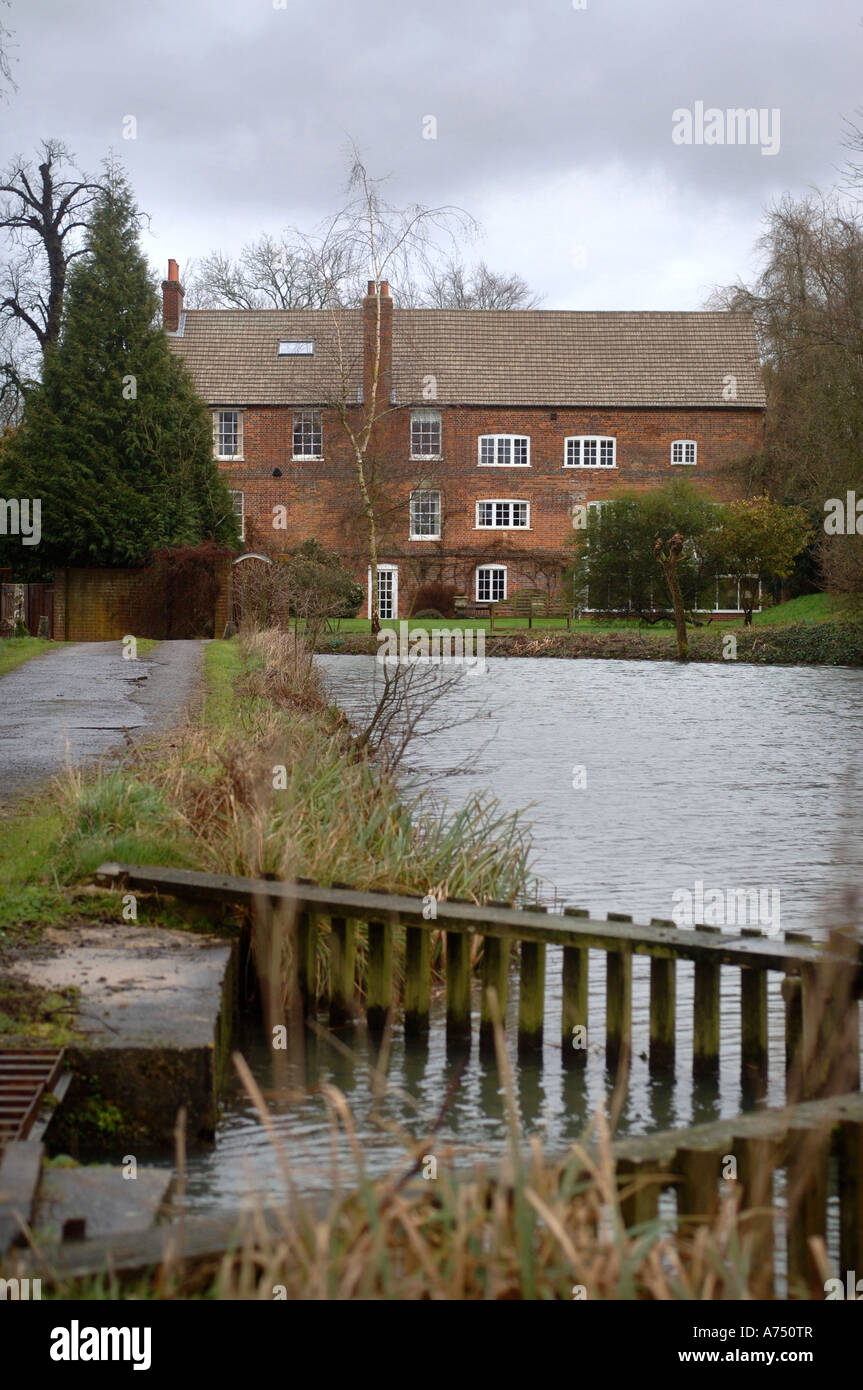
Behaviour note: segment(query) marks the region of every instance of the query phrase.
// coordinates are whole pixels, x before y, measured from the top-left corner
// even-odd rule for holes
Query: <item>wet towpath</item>
[[[132,738],[172,726],[195,691],[201,676],[204,646],[201,641],[162,641],[139,659],[124,660],[121,642],[82,643],[60,648],[24,663],[0,679],[0,802],[9,801],[29,791],[70,764],[79,765],[121,748]]]

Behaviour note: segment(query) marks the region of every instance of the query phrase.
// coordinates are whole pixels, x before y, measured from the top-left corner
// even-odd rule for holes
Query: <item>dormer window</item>
[[[280,340],[278,344],[278,356],[291,356],[314,355],[314,340]]]
[[[697,443],[693,440],[674,440],[671,446],[671,465],[695,465],[697,460]]]

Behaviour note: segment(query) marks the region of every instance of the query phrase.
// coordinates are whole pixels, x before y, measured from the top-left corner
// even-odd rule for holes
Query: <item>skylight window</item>
[[[280,340],[278,346],[278,355],[292,356],[295,355],[314,355],[314,340]]]

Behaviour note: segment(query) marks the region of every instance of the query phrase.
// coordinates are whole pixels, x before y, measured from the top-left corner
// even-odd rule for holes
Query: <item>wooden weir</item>
[[[643,927],[616,913],[601,921],[574,907],[560,913],[449,901],[436,904],[435,917],[425,917],[429,900],[299,882],[286,883],[106,862],[96,873],[101,882],[207,903],[246,906],[261,925],[284,909],[292,935],[298,979],[291,995],[295,1025],[318,1011],[316,952],[319,924],[329,921],[330,993],[327,1003],[331,1025],[339,1026],[357,1016],[357,946],[363,926],[366,940],[365,1007],[369,1028],[380,1032],[394,1017],[394,948],[403,932],[405,1034],[422,1040],[429,1032],[432,932],[443,931],[446,941],[446,1012],[448,1037],[461,1047],[471,1040],[472,938],[481,937],[480,1040],[488,1042],[498,1010],[506,1012],[508,970],[513,947],[519,946],[519,1046],[536,1050],[543,1041],[547,947],[561,947],[562,1055],[569,1065],[584,1064],[586,1049],[572,1047],[573,1029],[589,1026],[588,953],[602,951],[607,960],[605,1049],[608,1061],[625,1060],[632,1040],[633,957],[649,957],[649,1064],[654,1073],[675,1068],[677,1050],[677,965],[683,960],[694,964],[693,1065],[697,1076],[718,1077],[720,1034],[720,970],[724,966],[740,970],[742,1069],[766,1072],[768,1048],[767,976],[772,971],[782,976],[787,1109],[754,1111],[731,1119],[613,1142],[622,1221],[629,1231],[671,1219],[663,1193],[674,1191],[678,1231],[715,1219],[726,1181],[739,1201],[739,1235],[749,1242],[748,1291],[758,1298],[774,1293],[777,1256],[789,1296],[823,1297],[829,1194],[834,1193],[840,1273],[863,1269],[863,1106],[859,1070],[859,1001],[863,987],[863,946],[849,934],[834,932],[824,945],[794,934],[771,937],[750,930],[734,935],[655,920]],[[164,1235],[156,1230],[124,1253],[111,1250],[118,1267],[132,1268],[158,1262]],[[102,1268],[106,1255],[103,1241],[65,1261],[77,1271]],[[222,1249],[231,1239],[231,1222],[200,1234],[201,1250]],[[775,1173],[784,1174],[784,1192],[774,1193]]]
[[[543,1043],[547,946],[562,946],[562,1054],[568,1065],[584,1064],[587,1048],[572,1045],[575,1028],[589,1029],[588,958],[591,950],[606,954],[606,1057],[612,1066],[631,1045],[633,956],[650,957],[649,1065],[656,1073],[673,1068],[676,1054],[678,961],[694,961],[693,1070],[696,1077],[718,1077],[720,1044],[720,967],[733,966],[741,971],[741,1067],[747,1077],[766,1073],[768,1050],[767,975],[780,973],[785,1004],[785,1046],[790,1100],[859,1088],[859,1000],[863,978],[863,945],[838,932],[824,945],[790,933],[770,937],[748,928],[733,936],[708,927],[685,928],[655,919],[645,927],[616,912],[601,921],[574,907],[555,915],[540,907],[522,909],[449,900],[434,904],[435,916],[427,917],[427,899],[304,883],[288,883],[106,862],[96,873],[101,881],[203,902],[244,905],[259,915],[286,908],[295,918],[300,993],[308,1014],[317,1013],[316,944],[319,922],[329,920],[331,959],[330,1023],[339,1026],[356,1013],[356,949],[358,924],[365,924],[367,944],[365,1007],[369,1029],[379,1032],[394,1015],[393,948],[396,931],[404,930],[404,1026],[407,1037],[422,1038],[429,1030],[431,933],[442,930],[446,941],[446,1020],[448,1042],[464,1046],[471,1038],[471,946],[473,936],[482,937],[480,1042],[488,1042],[492,1029],[492,997],[505,1018],[510,950],[519,945],[519,1047],[529,1051]],[[831,1084],[825,1039],[838,1033],[843,1039],[844,1084]]]

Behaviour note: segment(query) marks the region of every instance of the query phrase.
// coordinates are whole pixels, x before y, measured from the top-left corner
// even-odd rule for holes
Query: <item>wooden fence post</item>
[[[588,1045],[588,979],[589,953],[586,948],[574,946],[563,948],[562,981],[562,1003],[561,1026],[562,1058],[564,1064],[584,1065],[587,1059]],[[588,917],[587,909],[564,907],[564,915],[572,917]],[[584,1031],[576,1034],[576,1029]]]
[[[720,966],[705,954],[696,958],[694,976],[693,1056],[693,1076],[714,1078],[718,1075],[720,1046]],[[702,932],[719,933],[720,928],[700,925],[697,929]]]
[[[481,991],[480,1044],[484,1051],[489,1052],[494,1050],[494,1022],[490,1006],[490,990],[496,995],[498,1015],[501,1025],[505,1026],[508,985],[508,972],[510,948],[511,943],[509,938],[486,936],[483,941],[483,953],[481,965]]]
[[[858,1278],[863,1278],[863,1121],[843,1120],[839,1125],[837,1150],[840,1236],[839,1262],[841,1271],[856,1270]]]
[[[617,1163],[616,1168],[619,1188],[633,1188],[628,1194],[620,1197],[620,1209],[624,1228],[628,1231],[635,1227],[654,1221],[657,1217],[659,1196],[662,1185],[651,1165],[643,1164],[636,1160],[621,1158]]]
[[[298,982],[305,1018],[314,1018],[317,1011],[317,917],[314,913],[303,912],[298,914],[296,935],[298,962]]]
[[[649,1067],[652,1072],[674,1068],[676,1049],[676,959],[650,956],[650,1030]]]
[[[368,924],[367,1014],[369,1031],[378,1035],[384,1031],[392,1003],[392,929],[388,923],[370,920]]]
[[[785,1007],[785,1042],[786,1104],[790,1105],[799,1101],[802,1089],[802,992],[800,977],[787,974],[783,978],[781,989]]]
[[[772,1297],[774,1277],[774,1238],[773,1175],[776,1157],[776,1144],[774,1139],[748,1135],[734,1137],[733,1148],[737,1161],[738,1177],[742,1191],[740,1227],[742,1235],[751,1242],[750,1279],[750,1291],[756,1299]]]
[[[544,943],[522,941],[520,951],[520,979],[519,1002],[518,1043],[520,1050],[541,1050],[543,1039],[545,970],[546,960],[546,947]]]
[[[829,1129],[820,1132],[805,1124],[789,1124],[787,1139],[788,1154],[786,1196],[787,1260],[789,1295],[796,1293],[802,1297],[824,1297],[823,1278],[813,1258],[809,1243],[811,1236],[826,1238],[829,1141]]]
[[[335,915],[331,920],[330,943],[330,967],[331,985],[329,1011],[329,1024],[331,1028],[338,1028],[352,1020],[355,1011],[354,996],[355,989],[356,921]]]
[[[756,1090],[762,1091],[767,1080],[768,1044],[767,972],[762,969],[742,967],[741,973],[741,1077],[745,1085],[754,1086]],[[762,934],[758,928],[743,928],[740,935],[757,937]]]
[[[606,1060],[609,1065],[614,1065],[618,1060],[623,1049],[629,1054],[631,1050],[632,1026],[632,952],[630,946],[618,951],[607,952],[606,995]],[[632,917],[627,914],[607,913],[607,921],[632,922]]]
[[[419,927],[407,927],[405,934],[405,960],[404,1029],[406,1037],[423,1038],[429,1033],[429,1024],[431,975],[430,958],[430,930]]]
[[[446,1021],[447,1045],[470,1043],[471,1031],[470,998],[470,956],[471,934],[464,932],[447,931],[446,936],[446,988],[447,1008]]]
[[[681,1146],[675,1151],[674,1170],[680,1180],[677,1186],[677,1207],[678,1217],[711,1221],[718,1211],[722,1156],[717,1148],[693,1143]]]

